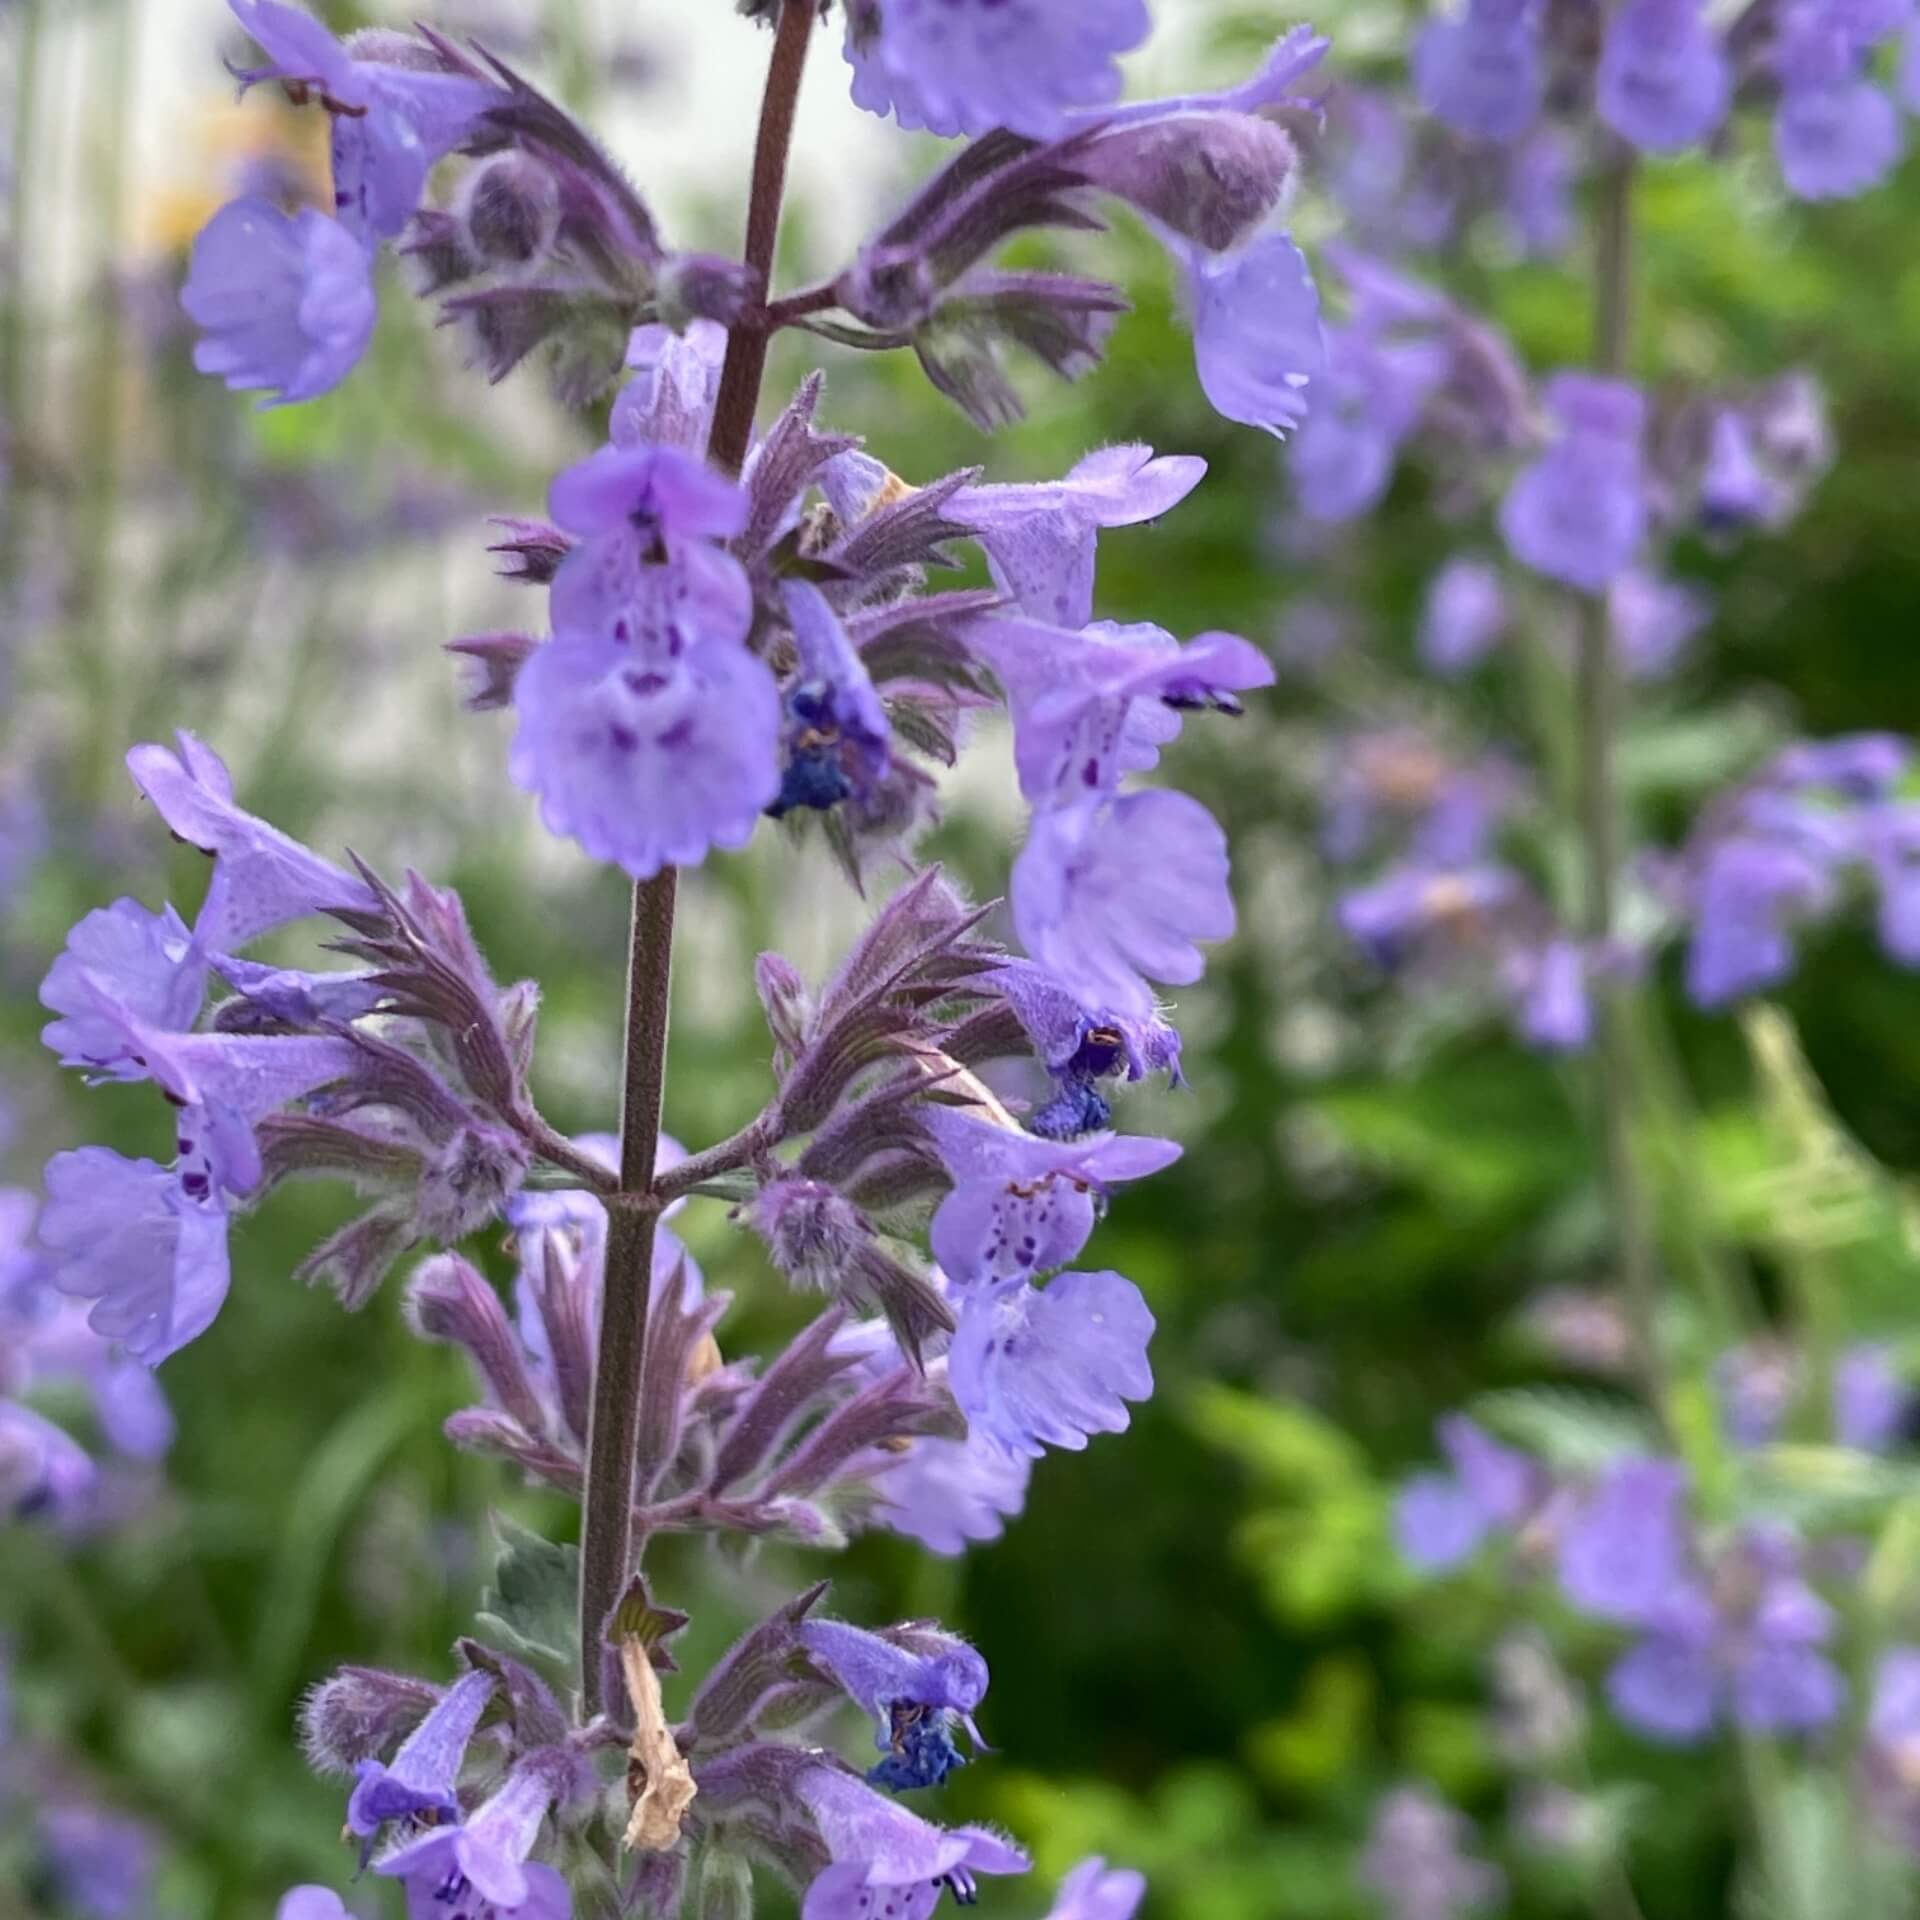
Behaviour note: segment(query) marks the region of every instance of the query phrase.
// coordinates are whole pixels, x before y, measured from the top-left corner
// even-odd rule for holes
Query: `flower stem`
[[[1656,1413],[1666,1415],[1667,1391],[1657,1327],[1658,1296],[1653,1247],[1634,1149],[1633,1130],[1637,1096],[1628,988],[1611,976],[1616,937],[1621,805],[1614,751],[1624,714],[1624,690],[1604,596],[1589,596],[1581,602],[1576,692],[1579,729],[1579,809],[1586,881],[1582,928],[1590,954],[1599,964],[1597,1059],[1599,1106],[1608,1206],[1620,1283],[1633,1333],[1641,1379]],[[1634,156],[1622,143],[1611,142],[1600,174],[1595,264],[1594,361],[1599,374],[1618,378],[1628,365],[1631,325],[1631,265]]]
[[[621,1191],[609,1208],[603,1304],[590,1419],[582,1527],[580,1618],[582,1690],[588,1714],[602,1710],[601,1630],[630,1572],[633,1474],[640,1414],[639,1397],[659,1201],[654,1179],[665,1079],[677,872],[669,867],[633,889],[625,1042]],[[798,93],[816,15],[812,0],[786,0],[777,26],[754,159],[744,259],[764,276],[771,276]],[[767,335],[741,326],[729,337],[709,447],[710,460],[729,475],[738,475],[750,445],[767,356]]]

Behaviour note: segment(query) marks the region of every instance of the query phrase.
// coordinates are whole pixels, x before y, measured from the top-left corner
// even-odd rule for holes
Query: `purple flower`
[[[1833,883],[1828,864],[1803,847],[1742,834],[1722,841],[1707,854],[1694,892],[1694,930],[1686,962],[1687,993],[1699,1006],[1713,1008],[1781,983],[1791,973],[1795,957],[1789,929],[1795,919],[1823,911],[1832,901]]]
[[[1151,24],[1145,0],[939,0],[850,0],[845,54],[853,69],[852,98],[875,114],[893,113],[902,127],[947,135],[982,134],[1003,126],[1035,138],[1051,138],[1064,130],[1068,109],[1117,101],[1123,84],[1114,58],[1143,41]]]
[[[1537,21],[1527,0],[1469,0],[1461,16],[1430,21],[1421,31],[1413,51],[1414,86],[1423,106],[1446,125],[1469,137],[1499,142],[1513,142],[1529,129],[1540,112],[1545,87]]]
[[[1053,1098],[1027,1117],[1028,1130],[1046,1139],[1064,1140],[1107,1127],[1112,1108],[1097,1083],[1123,1072],[1131,1083],[1164,1069],[1175,1086],[1183,1084],[1180,1068],[1181,1036],[1155,1012],[1144,1020],[1121,1016],[1105,1008],[1088,1008],[1037,965],[1015,961],[996,971],[987,983],[1001,992],[1053,1081]]]
[[[1715,35],[1701,17],[1700,0],[1630,0],[1608,18],[1596,83],[1596,108],[1603,123],[1644,152],[1671,153],[1706,139],[1724,119],[1732,93],[1731,69]]]
[[[277,1906],[275,1920],[352,1920],[348,1911],[336,1890],[310,1883],[289,1889]]]
[[[609,423],[610,440],[617,447],[664,446],[698,457],[707,445],[727,341],[727,330],[712,320],[694,319],[683,334],[657,323],[636,328],[629,341],[625,364],[634,372],[614,402]]]
[[[381,905],[370,887],[233,803],[232,779],[220,758],[190,733],[177,734],[178,752],[153,744],[134,747],[126,757],[135,784],[178,837],[216,858],[214,882],[196,922],[195,936],[211,952],[227,952],[243,946],[262,933],[297,919],[324,913],[379,914]]]
[[[1181,713],[1203,708],[1235,715],[1241,710],[1236,694],[1273,684],[1273,666],[1250,642],[1228,633],[1204,633],[1184,647],[1156,625],[1095,622],[1075,632],[1022,619],[990,616],[969,622],[964,637],[969,649],[987,662],[1008,692],[1022,792],[1038,806],[1069,804],[1114,791],[1123,776],[1154,768],[1160,748],[1179,732]]]
[[[203,336],[194,349],[197,370],[222,377],[230,390],[268,389],[266,406],[307,401],[336,387],[359,361],[371,337],[376,309],[369,258],[362,244],[340,223],[308,207],[290,216],[263,199],[241,199],[220,210],[197,238],[181,301]]]
[[[1145,1876],[1133,1869],[1109,1869],[1098,1855],[1079,1862],[1062,1881],[1046,1920],[1132,1920],[1146,1894]]]
[[[66,1066],[80,1068],[102,1079],[136,1080],[148,1077],[148,1067],[132,1058],[125,1026],[100,1012],[101,995],[143,1025],[166,1031],[186,1031],[198,1016],[205,991],[207,957],[171,906],[156,914],[125,897],[108,908],[92,911],[77,923],[40,989],[41,1003],[62,1017],[44,1027],[41,1038]]]
[[[1235,927],[1224,832],[1203,805],[1181,793],[1154,791],[1039,812],[1012,874],[1014,926],[1029,954],[1087,1004],[1107,1006],[1130,1018],[1148,1019],[1157,1004],[1149,980],[1188,985],[1200,978],[1204,963],[1195,941],[1227,939]]]
[[[1501,918],[1521,898],[1519,878],[1505,867],[1489,861],[1457,867],[1420,861],[1401,864],[1367,886],[1346,893],[1336,907],[1341,929],[1385,969],[1394,969],[1437,939],[1472,951],[1493,936]]]
[[[1583,1050],[1591,1040],[1593,1011],[1588,986],[1588,969],[1585,955],[1576,940],[1558,936],[1510,951],[1503,969],[1504,983],[1513,1001],[1516,1030],[1528,1045],[1550,1052],[1573,1052]]]
[[[1567,253],[1577,232],[1573,196],[1581,160],[1577,146],[1565,130],[1549,122],[1542,122],[1507,151],[1509,161],[1505,184],[1503,210],[1513,246],[1526,259],[1553,260]]]
[[[226,1204],[203,1161],[185,1160],[171,1172],[148,1160],[131,1161],[105,1148],[90,1147],[54,1156],[46,1168],[47,1203],[37,1231],[54,1258],[55,1283],[63,1292],[95,1299],[91,1327],[151,1367],[206,1331],[224,1300],[229,1283]]]
[[[243,74],[245,85],[278,79],[299,95],[315,90],[331,114],[334,199],[342,220],[369,244],[398,235],[419,205],[431,166],[468,137],[479,114],[506,97],[501,89],[466,76],[358,57],[300,9],[271,0],[228,0],[235,17],[269,56],[269,64]]]
[[[1689,1568],[1689,1539],[1686,1512],[1687,1483],[1684,1470],[1671,1461],[1634,1458],[1613,1465],[1565,1523],[1559,1540],[1559,1576],[1570,1601],[1599,1620],[1639,1625],[1654,1617]]]
[[[1464,1817],[1425,1788],[1410,1786],[1394,1790],[1379,1801],[1357,1873],[1361,1883],[1379,1896],[1393,1920],[1459,1920],[1461,1916],[1499,1906],[1505,1899],[1505,1880],[1498,1870],[1464,1851],[1473,1829]]]
[[[514,694],[519,726],[508,759],[513,780],[538,798],[547,828],[576,839],[591,856],[617,863],[635,878],[648,878],[668,865],[697,865],[711,848],[742,848],[780,792],[780,696],[766,665],[731,640],[692,646],[678,658],[649,659],[608,640],[563,637],[540,648],[520,673]]]
[[[578,539],[553,576],[550,619],[557,636],[602,638],[645,654],[673,657],[703,642],[744,641],[752,616],[752,591],[741,563],[716,543],[743,531],[750,511],[746,493],[695,456],[671,446],[607,446],[561,473],[552,485],[549,508],[553,523]]]
[[[1006,1128],[956,1108],[928,1105],[921,1110],[921,1123],[932,1137],[954,1185],[934,1215],[930,1236],[934,1253],[950,1280],[964,1287],[1035,1277],[1066,1265],[1086,1246],[1110,1185],[1151,1175],[1179,1158],[1181,1149],[1171,1141],[1105,1134],[1071,1142],[1052,1141]]]
[[[1092,616],[1098,532],[1155,519],[1179,504],[1203,479],[1207,463],[1193,456],[1155,456],[1150,448],[1135,444],[1101,449],[1083,458],[1060,482],[966,487],[954,496],[949,515],[973,530],[985,548],[996,583],[1032,617],[1071,629],[1084,628]]]
[[[429,1827],[374,1862],[374,1872],[404,1881],[410,1920],[567,1920],[571,1900],[564,1880],[553,1868],[527,1860],[557,1790],[552,1753],[536,1753],[518,1764],[488,1800],[463,1824]]]
[[[971,1717],[988,1690],[988,1671],[984,1659],[970,1645],[926,1627],[897,1629],[887,1638],[838,1621],[808,1620],[796,1630],[801,1645],[875,1721],[876,1745],[886,1757],[866,1775],[870,1783],[896,1791],[938,1785],[965,1760],[954,1744],[953,1729],[961,1726],[980,1744]]]
[[[1198,376],[1208,401],[1223,418],[1284,437],[1319,405],[1318,384],[1326,368],[1326,346],[1321,327],[1318,293],[1304,255],[1286,234],[1272,233],[1258,237],[1237,251],[1215,256],[1193,247],[1183,249]]]
[[[11,1400],[0,1397],[0,1518],[22,1519],[44,1514],[58,1521],[73,1519],[83,1510],[97,1483],[96,1464],[69,1434],[38,1413]]]
[[[1775,46],[1774,65],[1780,88],[1773,129],[1775,153],[1786,185],[1799,199],[1818,200],[1853,197],[1880,183],[1898,162],[1905,139],[1895,102],[1861,73],[1862,47],[1850,23],[1822,0],[1802,0],[1786,11]]]
[[[1567,1520],[1560,1540],[1560,1577],[1569,1598],[1591,1616],[1636,1628],[1640,1636],[1608,1674],[1608,1696],[1620,1717],[1652,1740],[1683,1745],[1705,1737],[1723,1713],[1750,1730],[1803,1732],[1825,1724],[1839,1712],[1845,1687],[1823,1648],[1833,1632],[1833,1615],[1799,1576],[1796,1545],[1785,1535],[1749,1533],[1731,1542],[1711,1563],[1702,1562],[1685,1515],[1685,1473],[1671,1462],[1631,1458],[1615,1465]]]
[[[459,1822],[460,1808],[455,1789],[465,1751],[495,1690],[493,1676],[479,1671],[464,1674],[444,1694],[400,1747],[390,1765],[371,1758],[359,1762],[347,1812],[347,1830],[362,1840],[362,1867],[370,1859],[374,1838],[389,1821],[406,1821],[428,1826]]]
[[[141,1822],[84,1802],[70,1802],[49,1807],[40,1818],[40,1835],[61,1908],[93,1920],[133,1920],[152,1911],[156,1865],[154,1836]]]
[[[27,1392],[38,1386],[80,1383],[90,1392],[97,1420],[113,1449],[133,1460],[155,1460],[166,1453],[175,1433],[170,1409],[150,1371],[136,1360],[123,1357],[87,1325],[85,1307],[55,1290],[52,1269],[41,1252],[29,1244],[38,1202],[29,1193],[0,1190],[0,1393]]]
[[[1558,438],[1515,481],[1500,509],[1500,529],[1515,557],[1538,572],[1587,592],[1603,592],[1632,563],[1644,538],[1647,508],[1639,445],[1646,410],[1640,394],[1627,383],[1562,372],[1548,382],[1544,399],[1562,429]]]
[[[1439,343],[1423,340],[1386,340],[1353,325],[1329,331],[1325,375],[1315,386],[1312,407],[1288,466],[1302,513],[1319,522],[1342,522],[1366,513],[1385,496],[1402,445],[1418,425],[1425,403],[1446,376],[1448,355]]]
[[[871,1485],[880,1504],[876,1517],[890,1529],[914,1539],[935,1554],[957,1558],[971,1546],[1000,1538],[1006,1520],[1019,1514],[1024,1506],[1032,1464],[1026,1455],[1009,1453],[973,1435],[964,1441],[924,1435],[911,1440],[904,1455],[875,1475]]]
[[[891,730],[884,708],[861,658],[825,597],[811,583],[786,581],[781,589],[798,658],[795,676],[785,695],[784,767],[780,792],[770,810],[776,818],[795,808],[827,809],[845,799],[865,801],[886,777],[891,761]]]
[[[1616,577],[1608,591],[1608,622],[1613,643],[1627,672],[1637,679],[1656,679],[1671,671],[1694,638],[1712,618],[1713,602],[1703,590],[1687,582],[1664,578],[1639,568],[1630,568]]]
[[[1470,670],[1492,650],[1506,629],[1509,614],[1498,568],[1485,561],[1457,557],[1446,564],[1429,585],[1418,630],[1417,647],[1421,660],[1430,670],[1449,677]]]
[[[1472,1420],[1456,1414],[1442,1419],[1436,1432],[1452,1466],[1452,1473],[1423,1472],[1408,1482],[1395,1504],[1395,1533],[1403,1556],[1420,1572],[1438,1572],[1469,1559],[1493,1530],[1514,1526],[1537,1505],[1545,1487],[1540,1469],[1529,1457],[1498,1443]]]
[[[802,1903],[801,1920],[929,1920],[947,1890],[963,1908],[978,1902],[978,1874],[1018,1874],[1030,1870],[1027,1856],[985,1828],[965,1827],[945,1831],[915,1820],[909,1829],[852,1802],[848,1791],[860,1783],[822,1767],[803,1775],[801,1793],[828,1844],[832,1863],[810,1883]],[[884,1808],[891,1805],[863,1787],[859,1790]],[[910,1821],[902,1808],[889,1809]]]
[[[949,1385],[972,1430],[1009,1451],[1038,1458],[1046,1445],[1081,1451],[1093,1433],[1125,1431],[1130,1420],[1124,1402],[1149,1399],[1154,1386],[1147,1354],[1155,1320],[1137,1287],[1116,1272],[1061,1273],[1041,1292],[1020,1280],[1004,1281],[968,1297],[949,1354]]]
[[[1913,1394],[1886,1347],[1862,1343],[1843,1351],[1836,1360],[1831,1386],[1835,1437],[1842,1446],[1870,1453],[1886,1452],[1904,1432],[1914,1408]]]
[[[1708,453],[1699,483],[1698,502],[1701,524],[1708,533],[1723,536],[1778,523],[1789,505],[1787,490],[1760,464],[1750,424],[1738,410],[1724,406],[1715,412],[1709,432]]]

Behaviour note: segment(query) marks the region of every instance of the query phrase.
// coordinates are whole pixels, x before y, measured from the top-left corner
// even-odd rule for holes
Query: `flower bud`
[[[445,1245],[453,1245],[495,1217],[526,1176],[529,1160],[525,1145],[504,1130],[476,1123],[456,1130],[424,1170],[415,1201],[415,1224],[421,1236]]]
[[[422,1338],[458,1345],[467,1351],[494,1401],[531,1436],[541,1435],[546,1423],[541,1403],[525,1366],[521,1348],[495,1290],[475,1268],[457,1255],[445,1254],[426,1261],[417,1271],[408,1292],[408,1317]]]
[[[469,247],[481,260],[501,266],[525,266],[544,255],[552,244],[560,216],[557,186],[550,171],[524,154],[510,152],[495,157],[469,174],[462,200],[461,220]]]
[[[311,1689],[302,1700],[299,1717],[301,1742],[309,1764],[319,1773],[348,1774],[362,1761],[390,1751],[437,1704],[438,1690],[422,1680],[369,1668],[348,1665]]]

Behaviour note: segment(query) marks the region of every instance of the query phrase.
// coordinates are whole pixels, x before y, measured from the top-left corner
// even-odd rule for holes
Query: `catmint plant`
[[[132,782],[169,831],[209,861],[197,904],[122,899],[84,916],[43,983],[47,1046],[87,1080],[150,1088],[156,1159],[87,1146],[53,1156],[37,1228],[48,1286],[86,1308],[102,1415],[151,1447],[164,1415],[146,1370],[219,1331],[236,1221],[291,1179],[350,1187],[357,1209],[302,1266],[355,1310],[402,1264],[412,1331],[466,1355],[475,1390],[446,1437],[581,1503],[579,1549],[506,1530],[493,1610],[432,1675],[347,1667],[312,1689],[301,1722],[308,1759],[342,1784],[346,1876],[355,1864],[441,1920],[553,1920],[573,1910],[745,1915],[760,1875],[791,1885],[808,1920],[919,1919],[1030,1865],[1013,1840],[906,1804],[988,1753],[989,1656],[931,1623],[836,1618],[824,1578],[772,1609],[667,1713],[660,1684],[699,1593],[668,1593],[646,1561],[655,1536],[686,1532],[825,1552],[880,1526],[952,1555],[1017,1516],[1035,1463],[1120,1429],[1153,1390],[1153,1316],[1138,1286],[1089,1251],[1111,1195],[1176,1159],[1176,1143],[1114,1130],[1127,1085],[1181,1068],[1163,989],[1190,985],[1236,924],[1224,830],[1199,802],[1148,777],[1185,726],[1214,730],[1274,673],[1246,639],[1094,619],[1099,540],[1172,510],[1203,481],[1203,461],[1136,445],[1094,449],[1053,482],[910,471],[912,456],[835,430],[823,371],[761,404],[771,341],[789,330],[854,352],[912,351],[931,384],[983,430],[1020,414],[1019,358],[1070,378],[1095,363],[1128,301],[1108,282],[1033,262],[1035,239],[1136,217],[1163,243],[1189,295],[1198,383],[1225,418],[1284,434],[1312,415],[1324,365],[1314,279],[1283,221],[1319,38],[1297,27],[1239,87],[1124,105],[1116,60],[1148,32],[1145,0],[962,6],[905,0],[754,0],[771,49],[741,258],[676,249],[592,134],[490,49],[423,27],[338,38],[296,5],[231,0],[258,53],[237,77],[327,121],[332,209],[238,199],[200,233],[182,294],[200,369],[280,407],[347,381],[370,343],[390,251],[490,381],[536,361],[602,441],[554,475],[542,513],[502,516],[491,550],[530,597],[524,631],[450,637],[475,712],[510,711],[504,764],[546,827],[632,883],[620,1132],[568,1139],[535,1097],[539,986],[495,979],[453,890],[294,841],[250,810],[216,744],[188,733],[127,755]],[[888,895],[821,980],[768,952],[755,968],[771,1066],[764,1104],[724,1140],[687,1149],[661,1133],[677,874],[777,830],[822,842],[857,887]],[[965,143],[830,281],[784,293],[772,281],[796,97],[815,41],[839,34],[861,106]],[[916,851],[973,714],[1003,704],[1029,820],[1002,922]],[[765,1276],[814,1302],[804,1331],[763,1362],[728,1349],[728,1310],[668,1224],[682,1207],[718,1204],[765,1255]],[[1089,1859],[1061,1885],[1054,1920],[1129,1920],[1143,1882]],[[20,1496],[59,1504],[87,1463],[62,1436],[40,1435]],[[516,1269],[510,1300],[468,1255],[475,1235],[505,1225]],[[573,1625],[532,1632],[516,1596],[574,1583]],[[861,1765],[819,1742],[826,1717],[845,1705],[871,1727]],[[340,1893],[314,1884],[288,1893],[282,1920],[337,1920]],[[332,965],[281,965],[274,935],[317,932]],[[992,585],[952,591],[934,579],[969,544]]]

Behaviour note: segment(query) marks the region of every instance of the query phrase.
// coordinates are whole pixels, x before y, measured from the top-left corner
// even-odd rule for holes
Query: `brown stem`
[[[633,1545],[632,1498],[641,1377],[658,1207],[614,1204],[609,1210],[603,1302],[590,1422],[582,1524],[580,1617],[582,1687],[588,1714],[602,1710],[601,1630],[628,1577]],[[625,1046],[621,1187],[623,1194],[652,1196],[664,1090],[676,875],[670,867],[633,890]],[[814,0],[786,0],[776,31],[754,160],[745,257],[748,264],[771,276],[797,97],[815,17]],[[722,470],[737,476],[748,452],[766,363],[767,334],[740,327],[729,336],[708,456]]]
[[[786,0],[778,20],[755,150],[744,259],[771,284],[796,106],[816,15],[811,0]],[[730,334],[718,395],[709,449],[711,461],[730,474],[738,474],[750,447],[770,338],[763,329],[741,327]]]
[[[1637,1351],[1639,1372],[1655,1412],[1665,1415],[1665,1376],[1657,1331],[1658,1283],[1648,1217],[1634,1150],[1633,1117],[1637,1104],[1628,995],[1623,983],[1611,978],[1610,950],[1617,934],[1617,884],[1622,836],[1614,750],[1624,715],[1623,686],[1604,597],[1589,596],[1581,604],[1577,684],[1581,828],[1587,876],[1582,928],[1589,951],[1603,967],[1598,994],[1597,1078],[1607,1195],[1620,1281]],[[1601,171],[1595,260],[1594,357],[1597,371],[1612,378],[1623,374],[1629,361],[1632,309],[1631,238],[1634,156],[1624,145],[1613,143]]]

